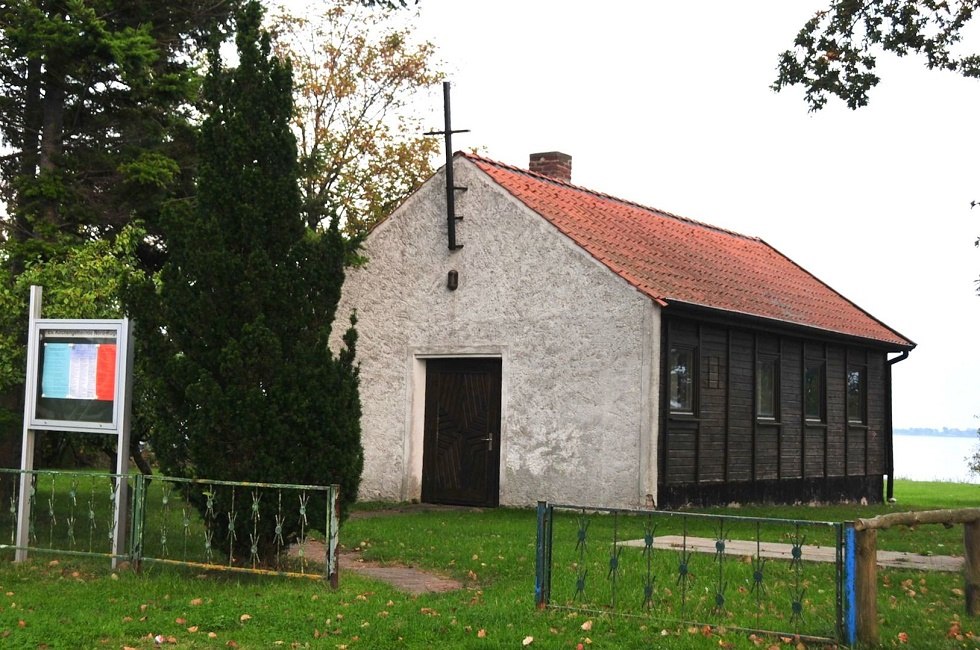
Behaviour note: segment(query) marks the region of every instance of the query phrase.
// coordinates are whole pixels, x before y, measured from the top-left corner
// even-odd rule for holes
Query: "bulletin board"
[[[33,381],[27,393],[30,397],[29,427],[33,429],[91,432],[118,433],[122,422],[122,408],[128,376],[127,368],[128,320],[101,321],[39,320],[34,322],[29,342],[29,365],[33,365]]]

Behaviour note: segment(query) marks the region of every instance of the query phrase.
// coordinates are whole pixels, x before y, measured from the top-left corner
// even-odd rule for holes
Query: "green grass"
[[[0,564],[0,648],[153,648],[156,634],[176,642],[161,647],[194,648],[238,647],[243,648],[520,648],[525,637],[533,637],[532,648],[614,648],[659,647],[684,649],[797,647],[794,639],[767,638],[757,645],[748,633],[731,629],[709,631],[647,617],[628,617],[534,608],[535,512],[528,510],[501,509],[482,512],[448,510],[373,516],[349,520],[340,533],[346,548],[361,547],[365,559],[416,566],[458,578],[465,586],[461,591],[412,597],[385,585],[344,571],[337,591],[318,581],[183,570],[148,564],[139,576],[128,570],[111,572],[105,560],[82,560],[37,554],[26,565]],[[883,646],[913,648],[980,648],[972,633],[980,634],[980,621],[963,617],[962,578],[956,574],[887,570],[879,571],[879,613]],[[899,481],[895,490],[900,503],[880,506],[760,507],[721,510],[728,514],[840,521],[900,510],[980,506],[980,486]],[[883,531],[878,538],[880,549],[962,554],[962,527],[922,526],[915,530]],[[609,550],[598,541],[609,520],[597,520],[589,530],[596,547],[594,578],[605,580],[604,560]],[[556,529],[556,554],[574,550],[575,517],[567,517]],[[817,594],[816,581],[809,597],[816,608],[830,596]],[[557,557],[555,571],[567,571],[574,558]],[[825,570],[808,563],[808,573]],[[898,639],[902,632],[910,636],[907,644]]]

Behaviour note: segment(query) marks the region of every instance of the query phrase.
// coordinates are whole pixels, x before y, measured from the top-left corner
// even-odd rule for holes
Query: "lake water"
[[[940,481],[980,483],[980,476],[972,475],[969,471],[966,458],[974,454],[980,441],[977,437],[933,436],[896,435],[894,437],[894,461],[896,478],[923,481]]]

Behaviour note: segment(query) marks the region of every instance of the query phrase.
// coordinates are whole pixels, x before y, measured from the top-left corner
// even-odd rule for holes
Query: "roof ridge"
[[[760,237],[745,234],[664,210],[578,185],[506,163],[495,160],[473,153],[460,150],[453,155],[460,155],[468,159],[475,160],[520,174],[589,194],[602,199],[613,201],[662,216],[729,235],[752,241],[763,242]]]

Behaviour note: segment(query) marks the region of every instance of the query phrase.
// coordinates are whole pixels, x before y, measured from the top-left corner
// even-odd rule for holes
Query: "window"
[[[825,422],[825,391],[824,387],[825,375],[825,365],[823,361],[807,360],[804,369],[804,414],[807,421]]]
[[[694,366],[695,352],[693,348],[685,348],[675,347],[670,349],[668,361],[669,375],[669,399],[671,412],[694,413]]]
[[[756,379],[756,415],[761,418],[775,419],[777,415],[779,386],[779,357],[763,356],[758,359]]]
[[[847,414],[848,423],[860,423],[862,424],[866,422],[866,367],[852,365],[848,367],[846,381],[847,403],[846,402]]]

